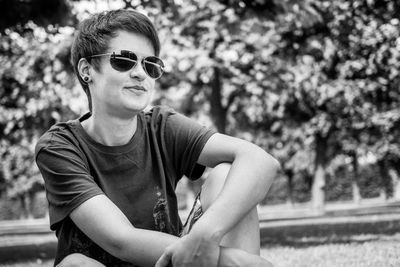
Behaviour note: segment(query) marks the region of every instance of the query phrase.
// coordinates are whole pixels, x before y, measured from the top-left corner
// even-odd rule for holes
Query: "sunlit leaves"
[[[55,122],[69,118],[76,112],[81,112],[84,107],[84,102],[76,106],[77,98],[83,97],[70,71],[69,63],[66,59],[65,50],[69,48],[72,30],[70,27],[56,27],[50,26],[46,28],[40,27],[31,22],[24,26],[23,30],[9,29],[1,36],[0,49],[0,60],[2,64],[0,86],[1,103],[0,130],[0,140],[2,140],[2,151],[0,157],[2,161],[3,179],[9,196],[18,196],[33,190],[39,190],[35,185],[43,184],[33,158],[34,152],[34,146],[39,136]]]
[[[195,118],[211,118],[219,129],[255,142],[279,158],[285,170],[292,170],[299,176],[309,177],[314,172],[316,135],[327,138],[327,160],[347,158],[341,154],[356,152],[363,158],[397,156],[399,148],[399,129],[400,75],[400,57],[399,4],[395,1],[327,1],[292,0],[238,1],[234,0],[170,1],[143,1],[114,1],[102,4],[98,1],[76,1],[75,15],[82,19],[94,10],[119,7],[125,3],[149,15],[157,26],[162,44],[161,57],[166,61],[166,73],[158,82],[155,103],[169,104]],[[31,22],[21,31],[14,29],[6,31],[0,42],[1,85],[0,90],[0,134],[9,141],[5,146],[16,145],[21,138],[35,142],[33,137],[56,121],[68,118],[72,111],[78,114],[85,106],[84,97],[71,75],[71,69],[68,64],[68,49],[73,28],[53,26],[39,27]]]

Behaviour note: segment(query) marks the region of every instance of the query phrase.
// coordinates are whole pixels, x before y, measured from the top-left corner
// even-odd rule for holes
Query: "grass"
[[[302,245],[288,246],[265,245],[262,249],[261,253],[265,258],[269,260],[277,267],[317,267],[321,266],[338,267],[357,267],[361,266],[365,267],[386,266],[400,266],[400,233],[393,235],[359,235],[348,238],[346,243],[334,243],[324,244],[322,241],[319,245],[314,239],[311,246],[306,239]],[[0,264],[3,267],[49,267],[53,265],[53,260],[41,260],[40,259],[27,262]]]
[[[361,266],[365,267],[386,266],[400,266],[400,234],[396,234],[391,236],[364,235],[354,236],[346,243],[320,244],[310,246],[306,243],[300,246],[264,246],[261,253],[265,258],[269,260],[277,267],[306,267],[317,267],[321,266],[338,267],[357,267]]]

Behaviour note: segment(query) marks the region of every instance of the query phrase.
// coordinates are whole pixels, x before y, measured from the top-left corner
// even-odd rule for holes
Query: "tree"
[[[279,158],[289,182],[289,195],[296,190],[294,184],[301,180],[312,193],[312,202],[316,210],[323,211],[325,185],[329,169],[342,167],[351,157],[353,176],[354,199],[358,201],[357,191],[358,161],[370,153],[374,154],[381,165],[382,177],[386,177],[387,193],[391,193],[392,184],[398,185],[399,169],[399,92],[399,5],[397,1],[349,0],[330,1],[288,0],[241,1],[237,0],[167,1],[123,1],[119,4],[147,13],[156,23],[163,45],[162,56],[167,63],[165,75],[159,81],[155,104],[166,103],[191,116],[213,125],[219,131],[254,141]],[[45,1],[17,2],[30,8],[22,9],[23,17],[0,17],[1,36],[0,59],[4,66],[1,71],[1,101],[0,133],[2,165],[0,171],[0,188],[9,192],[27,192],[41,183],[32,164],[23,165],[17,162],[32,162],[32,145],[40,134],[58,120],[73,117],[83,107],[74,107],[74,98],[84,98],[74,79],[68,61],[72,29],[65,25],[73,25],[76,20],[67,10],[78,15],[74,7],[82,1],[70,2],[56,1],[47,8],[54,8],[52,14],[64,13],[60,18],[36,11],[36,5]],[[26,190],[19,190],[20,184],[29,185]]]
[[[180,91],[183,101],[182,110],[190,114],[206,110],[219,131],[246,137],[246,132],[270,131],[263,136],[274,141],[268,143],[282,144],[271,150],[282,157],[286,174],[297,172],[302,163],[291,164],[295,169],[285,168],[298,153],[314,159],[313,168],[303,168],[305,172],[313,175],[312,190],[314,208],[323,209],[326,171],[331,160],[341,153],[355,156],[368,150],[355,150],[359,146],[371,147],[363,142],[375,133],[371,118],[376,112],[380,112],[378,106],[382,104],[382,89],[396,87],[396,82],[387,88],[384,82],[398,76],[396,69],[397,60],[393,60],[391,67],[387,68],[384,63],[394,52],[394,45],[398,32],[392,27],[397,23],[396,16],[398,8],[395,2],[389,0],[384,4],[372,1],[282,1],[231,1],[191,3],[186,6],[173,5],[174,17],[169,17],[168,27],[162,27],[168,53],[167,57],[174,68],[161,88],[166,88],[163,101],[168,93]],[[298,147],[302,152],[292,152],[289,147],[296,147],[292,142],[304,144]],[[398,97],[390,93],[389,101],[397,101]],[[288,148],[286,157],[278,151],[283,148]],[[286,134],[283,144],[278,140]],[[300,129],[302,136],[296,133],[296,129]]]
[[[398,3],[394,1],[379,2],[371,1],[322,1],[313,3],[322,20],[312,24],[301,24],[294,20],[282,34],[285,54],[292,57],[290,68],[293,75],[286,81],[289,88],[284,90],[281,105],[285,111],[282,119],[286,121],[283,125],[296,125],[304,130],[305,136],[312,139],[311,143],[314,147],[315,169],[313,188],[314,208],[321,208],[323,204],[323,196],[326,172],[324,171],[331,160],[340,153],[355,155],[374,149],[369,140],[381,140],[385,135],[392,140],[396,140],[396,133],[390,125],[396,125],[398,119],[393,119],[394,123],[381,122],[392,130],[384,132],[373,118],[389,111],[396,112],[399,101],[398,88],[398,49],[396,49],[396,41],[399,36],[398,25]],[[393,141],[392,148],[399,148],[398,141]]]
[[[64,26],[72,23],[73,18],[71,15],[71,7],[68,1],[64,0],[34,0],[30,1],[16,0],[0,0],[0,30],[3,31],[6,29],[13,28],[17,25],[22,26],[31,21],[39,26],[46,27],[49,25],[60,25]]]
[[[0,59],[2,63],[0,85],[1,108],[0,125],[0,141],[2,145],[0,156],[2,166],[2,192],[13,198],[19,198],[25,210],[25,216],[30,216],[30,201],[36,191],[43,190],[43,181],[34,161],[34,147],[40,135],[55,122],[76,116],[75,112],[79,111],[81,107],[73,103],[74,99],[80,98],[80,91],[77,87],[72,75],[72,69],[69,65],[69,44],[71,40],[72,29],[68,27],[61,27],[50,25],[43,27],[39,26],[32,22],[23,21],[14,26],[4,29],[1,34],[0,51]],[[43,16],[41,21],[45,21]]]

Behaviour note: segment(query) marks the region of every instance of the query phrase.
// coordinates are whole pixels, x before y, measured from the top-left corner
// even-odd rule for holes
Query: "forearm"
[[[273,181],[279,167],[279,163],[263,150],[253,145],[250,149],[246,150],[242,149],[240,153],[233,159],[231,167],[221,192],[194,227],[194,231],[208,229],[212,231],[211,235],[217,239],[222,237],[246,215],[252,209],[264,198]],[[222,221],[220,218],[224,218]]]
[[[141,266],[154,266],[155,263],[160,257],[166,248],[179,240],[179,238],[174,236],[159,232],[140,229],[132,232],[127,235],[125,240],[121,240],[121,249],[115,256],[125,261],[137,264]],[[222,267],[229,266],[247,266],[251,267],[260,266],[269,266],[267,261],[259,256],[251,254],[245,251],[240,249],[224,247],[220,246],[220,251],[218,263],[218,266]],[[138,242],[139,238],[141,242]]]
[[[179,238],[175,236],[159,232],[136,228],[131,223],[116,205],[104,195],[97,195],[85,201],[71,212],[70,217],[75,224],[92,240],[110,254],[122,260],[127,261],[142,266],[154,266],[154,264],[163,252],[165,248],[177,241]],[[102,215],[107,213],[107,217]]]
[[[171,245],[179,239],[178,237],[164,233],[160,232],[142,229],[134,228],[134,229],[125,233],[126,234],[114,243],[117,245],[107,248],[108,252],[118,258],[125,261],[143,266],[154,266],[155,263],[162,254],[164,252],[165,248]]]

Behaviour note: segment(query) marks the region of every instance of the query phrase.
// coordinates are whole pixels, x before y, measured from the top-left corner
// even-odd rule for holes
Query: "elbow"
[[[115,257],[123,261],[131,263],[135,265],[142,266],[154,266],[154,262],[149,258],[151,254],[144,248],[149,246],[143,245],[140,241],[144,235],[140,233],[142,230],[136,228],[130,229],[123,232],[120,236],[109,243],[109,248],[108,252]]]
[[[139,262],[137,261],[141,260],[137,257],[133,257],[132,252],[132,250],[128,247],[127,243],[126,245],[122,244],[121,244],[113,246],[110,250],[107,251],[110,253],[110,254],[122,261],[127,262],[139,264]],[[141,265],[139,266],[143,266],[145,265]]]
[[[278,175],[279,171],[281,170],[281,166],[278,160],[268,153],[263,149],[255,145],[247,147],[249,149],[244,153],[242,154],[248,164],[248,166],[254,170],[254,195],[259,202],[263,200],[267,194],[274,180]]]
[[[115,257],[121,260],[129,262],[131,260],[131,256],[128,256],[132,253],[129,247],[129,243],[128,239],[129,233],[130,232],[126,231],[125,234],[118,233],[111,238],[109,238],[102,248]]]
[[[266,152],[265,151],[266,155],[265,157],[266,163],[266,178],[272,182],[277,176],[281,169],[281,165],[279,161],[272,156]]]
[[[129,256],[129,254],[128,249],[121,248],[117,248],[119,249],[115,251],[115,254],[112,254],[112,255],[121,260],[127,262],[132,262],[132,256]]]
[[[270,170],[273,175],[273,178],[276,178],[278,173],[281,171],[281,165],[279,161],[275,158],[272,156],[268,154],[268,163]]]
[[[265,197],[271,186],[281,169],[281,165],[278,160],[274,158],[274,157],[263,150],[262,151],[263,155],[262,157],[263,159],[261,165],[262,172],[263,172],[261,176],[262,178],[262,183],[263,183],[265,187],[264,186],[265,189],[263,193],[263,198]]]
[[[122,241],[123,240],[109,240],[109,241],[106,248],[104,249],[107,251],[112,255],[117,258],[122,259],[120,260],[126,261],[128,260],[127,256],[128,254],[128,250]]]
[[[250,149],[246,151],[245,156],[246,158],[250,159],[249,164],[256,167],[259,171],[257,176],[260,177],[260,182],[268,183],[268,188],[277,176],[281,169],[281,165],[279,161],[263,149],[253,144]]]
[[[259,159],[259,163],[258,165],[262,171],[263,173],[263,177],[268,180],[273,180],[281,169],[281,165],[278,160],[261,148],[259,147],[255,147],[255,149],[251,151],[249,151],[249,157],[254,159],[255,157]]]

